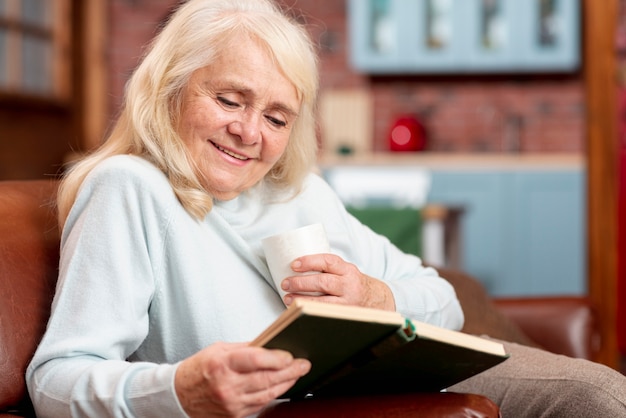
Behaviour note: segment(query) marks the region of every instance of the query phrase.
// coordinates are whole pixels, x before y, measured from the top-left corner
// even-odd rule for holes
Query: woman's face
[[[243,37],[242,41],[229,48],[211,65],[194,72],[183,96],[182,114],[178,127],[178,132],[200,172],[203,185],[212,196],[219,200],[229,200],[259,182],[279,159],[286,148],[300,105],[295,87],[285,78],[267,53],[253,40]]]

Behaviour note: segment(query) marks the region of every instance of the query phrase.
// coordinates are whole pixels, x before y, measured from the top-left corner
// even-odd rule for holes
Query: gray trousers
[[[609,418],[626,417],[626,376],[606,366],[580,359],[575,359],[512,343],[504,342],[507,352],[511,354],[509,359],[497,366],[449,388],[450,392],[478,393],[486,396],[499,405],[503,418],[516,417],[578,417]]]

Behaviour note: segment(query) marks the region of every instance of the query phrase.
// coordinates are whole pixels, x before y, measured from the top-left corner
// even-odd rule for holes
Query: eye
[[[217,96],[217,100],[223,105],[226,107],[232,108],[236,108],[239,107],[239,104],[226,98],[222,96]]]
[[[285,121],[269,115],[266,115],[265,118],[272,124],[278,127],[283,127],[287,126],[287,122]]]

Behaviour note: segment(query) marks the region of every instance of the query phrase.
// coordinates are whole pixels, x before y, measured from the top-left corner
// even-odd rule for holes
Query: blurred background
[[[306,24],[319,49],[321,77],[319,138],[320,148],[319,169],[356,215],[366,217],[374,228],[385,228],[430,263],[457,268],[476,276],[493,296],[588,295],[598,308],[605,345],[604,362],[616,367],[626,350],[626,225],[626,187],[620,173],[626,172],[626,0],[279,0],[297,19]],[[100,145],[122,102],[124,84],[142,56],[143,49],[177,4],[179,0],[0,0],[0,180],[59,177],[65,164]]]

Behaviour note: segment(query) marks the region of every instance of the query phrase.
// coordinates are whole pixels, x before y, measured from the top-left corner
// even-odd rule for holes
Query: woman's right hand
[[[270,350],[258,347],[252,347],[244,343],[216,343],[200,351],[180,363],[175,376],[175,389],[180,403],[190,417],[210,417],[214,416],[243,417],[256,413],[291,387],[298,378],[310,371],[310,361],[303,359],[294,359],[290,353],[280,350]]]

